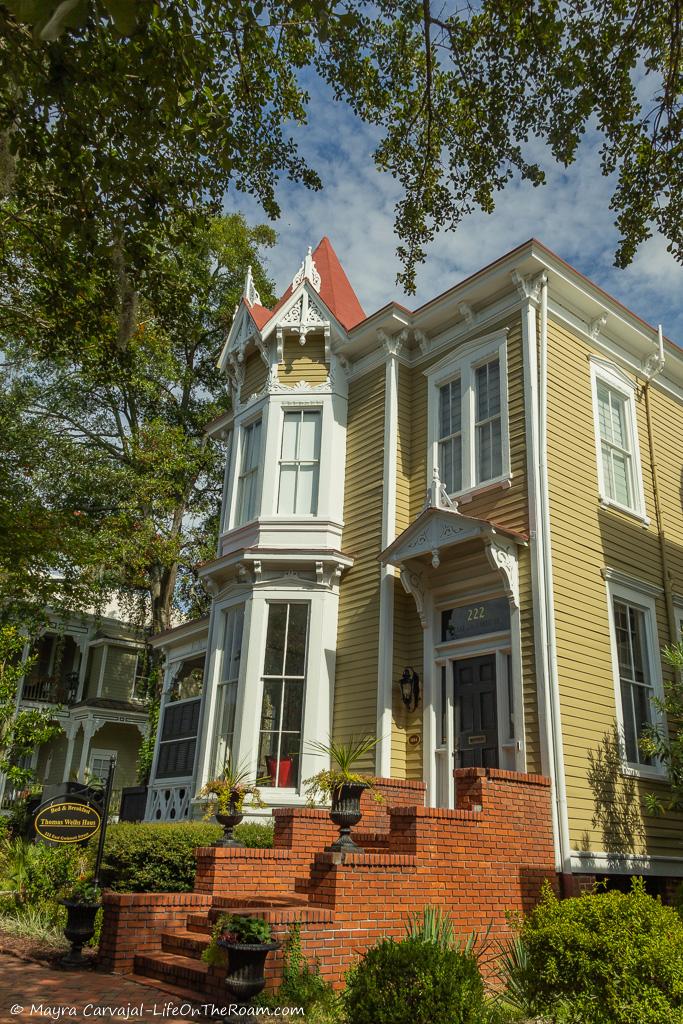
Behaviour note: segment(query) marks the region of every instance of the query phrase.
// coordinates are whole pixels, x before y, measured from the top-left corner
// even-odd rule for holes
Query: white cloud
[[[546,169],[547,185],[536,188],[524,181],[513,181],[497,198],[494,214],[475,213],[466,218],[456,232],[439,234],[428,249],[426,262],[418,271],[416,296],[405,296],[394,282],[400,266],[395,254],[397,239],[393,231],[394,205],[400,194],[398,183],[375,169],[371,156],[377,137],[375,130],[358,122],[346,107],[334,102],[322,89],[316,89],[307,126],[294,132],[305,155],[320,173],[325,188],[316,193],[286,181],[278,192],[283,217],[275,224],[280,242],[270,257],[270,268],[281,292],[289,283],[310,244],[315,246],[324,233],[330,237],[367,314],[393,299],[414,308],[534,235],[650,323],[662,322],[667,335],[683,340],[683,315],[677,300],[683,285],[683,269],[666,251],[664,240],[654,237],[641,247],[632,266],[623,272],[612,265],[618,237],[609,206],[611,182],[600,174],[599,138],[595,132],[587,132],[576,162],[568,170],[555,165],[541,142],[531,142],[530,152]],[[262,211],[252,199],[232,193],[227,208],[242,209],[251,220],[263,219]]]

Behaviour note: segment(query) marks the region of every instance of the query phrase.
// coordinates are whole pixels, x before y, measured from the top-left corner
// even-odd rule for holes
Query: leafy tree
[[[641,739],[640,746],[644,754],[651,758],[661,760],[667,771],[670,786],[670,790],[665,804],[658,794],[652,792],[645,795],[645,806],[650,813],[661,814],[667,810],[679,811],[683,808],[683,640],[664,648],[663,657],[674,669],[674,677],[663,682],[664,698],[655,697],[651,699],[659,712],[666,716],[669,728],[667,732],[661,727],[650,727]]]
[[[225,381],[215,365],[236,304],[241,296],[246,266],[253,264],[256,283],[267,301],[271,288],[259,264],[259,250],[275,240],[271,228],[248,228],[241,216],[233,215],[202,224],[182,220],[155,239],[157,272],[147,278],[147,291],[141,295],[125,357],[115,362],[106,358],[107,345],[89,344],[90,315],[84,315],[82,334],[76,322],[72,330],[82,344],[48,360],[41,357],[37,342],[43,326],[17,328],[6,337],[3,399],[17,424],[15,433],[38,441],[37,450],[26,464],[26,444],[19,455],[10,450],[10,493],[18,493],[28,512],[17,528],[21,529],[32,507],[45,510],[50,529],[36,538],[32,552],[38,569],[44,570],[66,545],[65,561],[101,591],[123,593],[155,633],[170,626],[173,606],[185,612],[199,611],[205,596],[196,583],[195,565],[215,552],[223,457],[221,446],[204,435],[207,422],[230,407]],[[110,277],[104,266],[83,276],[82,292],[99,311],[98,329],[114,335],[118,328]],[[8,515],[7,560],[16,531]],[[27,310],[43,300],[24,296]],[[59,534],[60,523],[68,524],[64,537]]]
[[[27,640],[14,625],[0,626],[0,770],[12,786],[20,787],[30,781],[33,772],[20,766],[21,760],[60,731],[60,727],[50,720],[50,712],[36,709],[22,709],[15,713],[18,690],[25,672],[31,669],[32,659],[21,665],[21,653]]]
[[[304,122],[314,72],[364,121],[380,128],[375,163],[398,179],[404,191],[395,212],[404,287],[414,289],[416,266],[437,230],[454,229],[471,209],[493,210],[496,194],[515,174],[541,185],[545,174],[527,148],[530,137],[545,141],[553,158],[564,166],[575,160],[582,135],[594,124],[602,135],[602,172],[617,175],[612,205],[621,237],[615,261],[625,267],[654,228],[662,233],[677,259],[682,259],[681,16],[677,3],[644,4],[638,0],[597,0],[592,4],[489,0],[452,9],[423,0],[388,2],[285,0],[180,0],[176,3],[123,0],[7,0],[0,8],[0,126],[8,200],[0,211],[0,231],[31,217],[56,219],[81,258],[98,251],[117,271],[121,346],[128,340],[136,291],[154,260],[149,245],[159,225],[181,210],[201,217],[204,204],[216,211],[229,184],[257,196],[269,217],[277,216],[276,185],[281,174],[319,188],[319,175],[303,161],[289,133],[289,124]],[[52,236],[40,231],[40,244],[50,249]]]

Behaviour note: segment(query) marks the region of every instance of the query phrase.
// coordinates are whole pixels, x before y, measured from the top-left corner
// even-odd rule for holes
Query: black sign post
[[[94,869],[93,884],[99,888],[99,878],[102,859],[103,855],[112,789],[114,775],[116,767],[116,758],[113,756],[110,760],[109,770],[105,786],[103,812],[103,819],[99,837],[98,847]]]

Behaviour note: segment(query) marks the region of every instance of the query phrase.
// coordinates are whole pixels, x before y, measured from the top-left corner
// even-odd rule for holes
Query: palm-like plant
[[[330,738],[328,743],[313,741],[308,745],[312,751],[326,755],[330,762],[330,768],[322,770],[305,782],[308,799],[314,801],[318,798],[326,799],[338,794],[344,785],[362,785],[368,788],[373,788],[374,777],[353,769],[377,745],[378,739],[370,735],[358,738],[352,736],[347,742],[335,742]]]
[[[241,813],[245,798],[250,795],[252,805],[259,807],[265,806],[261,798],[256,779],[252,779],[250,765],[245,761],[235,764],[228,757],[219,776],[208,781],[201,790],[199,795],[211,798],[207,808],[207,816],[229,813],[233,808],[237,813]]]

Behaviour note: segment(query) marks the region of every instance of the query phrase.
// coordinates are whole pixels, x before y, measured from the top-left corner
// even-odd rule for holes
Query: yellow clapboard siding
[[[259,353],[251,353],[246,359],[244,366],[245,371],[244,378],[240,393],[240,400],[243,402],[247,401],[251,396],[260,393],[265,386],[268,375],[268,371],[262,358]]]
[[[599,851],[615,848],[664,856],[680,856],[681,818],[672,819],[664,826],[642,817],[640,807],[644,794],[658,785],[646,780],[626,780],[619,769],[610,776],[603,767],[603,783],[613,788],[601,791],[599,777],[590,773],[591,757],[596,758],[611,735],[616,718],[616,700],[608,619],[607,590],[600,570],[605,566],[655,586],[663,587],[660,545],[654,520],[654,500],[645,403],[641,387],[637,390],[636,413],[646,510],[653,521],[647,526],[633,516],[600,506],[589,358],[593,353],[585,340],[551,318],[548,328],[549,356],[548,456],[559,682],[570,832],[573,844]],[[671,521],[672,563],[683,568],[683,518],[679,517],[681,452],[670,438],[683,435],[683,408],[654,388],[651,396],[665,520]],[[634,809],[630,836],[619,835],[625,785]],[[664,599],[655,601],[660,644],[668,640],[668,624]],[[613,795],[601,804],[600,793]],[[610,847],[609,828],[615,834]]]
[[[313,386],[324,384],[328,376],[328,367],[325,361],[324,338],[315,335],[306,339],[305,347],[300,345],[298,338],[294,337],[287,337],[284,342],[284,357],[283,362],[278,368],[278,378],[280,383],[287,387],[302,383],[307,383]]]
[[[385,375],[383,366],[350,383],[349,387],[343,544],[343,549],[355,558],[354,566],[342,577],[339,610],[334,713],[334,736],[337,741],[347,739],[352,735],[376,734],[380,565],[377,557],[381,547],[384,439],[384,403]],[[370,754],[364,769],[374,770],[374,758]]]

